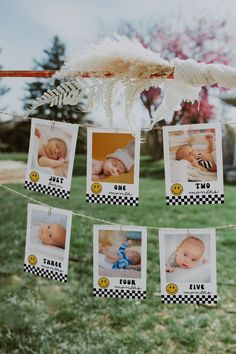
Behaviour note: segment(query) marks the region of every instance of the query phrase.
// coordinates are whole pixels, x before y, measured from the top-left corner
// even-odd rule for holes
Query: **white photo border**
[[[133,226],[115,225],[94,225],[93,228],[93,295],[96,297],[126,298],[137,299],[146,299],[146,289],[147,267],[147,229],[144,227]],[[99,232],[107,230],[110,231],[116,231],[120,232],[122,228],[122,232],[131,231],[141,232],[141,278],[108,277],[103,277],[99,274]],[[99,287],[98,282],[103,278],[104,278],[109,285],[105,288]]]
[[[31,121],[31,126],[30,141],[28,159],[25,181],[25,189],[26,189],[46,194],[58,197],[60,198],[69,199],[73,169],[75,152],[76,145],[79,126],[78,124],[73,124],[61,122],[45,120],[44,119],[32,118]],[[54,129],[54,127],[58,128],[62,130],[65,129],[70,130],[71,134],[71,142],[69,156],[69,160],[67,177],[63,177],[55,176],[51,174],[44,172],[40,171],[36,168],[32,169],[31,165],[35,147],[36,142],[35,137],[35,127],[39,124],[49,128],[47,129]]]
[[[221,125],[218,123],[207,123],[205,124],[179,125],[177,126],[167,126],[163,127],[164,162],[165,168],[166,205],[180,205],[213,204],[224,204],[224,195],[223,172]],[[169,132],[176,131],[183,131],[205,130],[209,129],[215,129],[215,139],[217,174],[217,181],[193,182],[171,181],[171,176],[169,144]],[[173,194],[171,190],[174,186],[178,186],[182,190],[181,194]]]
[[[131,134],[127,131],[106,129],[92,128],[87,128],[87,167],[86,190],[86,201],[90,203],[96,203],[117,205],[134,206],[139,206],[139,180],[140,158],[140,139],[137,137],[134,138],[135,142],[134,167],[134,184],[103,182],[97,182],[92,180],[92,153],[93,135],[94,133],[121,134]],[[99,184],[102,192],[98,193],[100,194],[92,192],[91,187],[94,183]]]
[[[27,231],[25,249],[24,267],[24,271],[32,274],[56,280],[65,283],[67,282],[68,274],[69,248],[70,248],[71,225],[72,221],[72,212],[67,210],[55,208],[49,208],[39,205],[28,203],[27,226]],[[49,214],[62,215],[66,216],[67,223],[66,224],[66,237],[65,248],[63,251],[63,260],[58,260],[58,256],[55,255],[45,256],[42,255],[42,251],[37,251],[36,247],[31,245],[31,234],[32,214],[33,210],[38,212],[42,211]]]
[[[215,229],[173,229],[161,228],[159,231],[159,245],[160,265],[161,293],[162,303],[169,304],[183,303],[186,304],[217,304],[217,288],[216,265],[216,233]],[[177,234],[186,235],[186,237],[191,234],[197,237],[205,234],[209,235],[210,245],[210,282],[201,282],[203,283],[195,282],[168,282],[166,278],[166,236],[173,236]],[[168,291],[170,286],[172,288]]]

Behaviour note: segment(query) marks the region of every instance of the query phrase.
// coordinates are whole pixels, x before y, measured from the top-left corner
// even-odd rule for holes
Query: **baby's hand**
[[[166,272],[173,272],[174,270],[174,268],[168,265],[166,267]]]
[[[39,138],[41,137],[41,134],[39,129],[37,127],[35,130],[35,136]]]
[[[104,252],[106,248],[104,247],[106,246],[102,245],[102,243],[99,243],[99,252],[102,253]]]
[[[58,160],[64,163],[65,161],[66,160],[62,157],[61,156]]]
[[[54,160],[56,164],[56,167],[62,167],[64,163],[64,158],[63,160],[59,159],[58,160]]]
[[[93,173],[92,178],[93,181],[100,180],[106,177],[104,174],[100,174],[98,175],[94,174]]]
[[[209,142],[213,142],[214,140],[214,134],[210,132],[211,133],[206,134],[205,139]]]
[[[102,174],[103,170],[102,172],[103,161],[98,160],[94,160],[93,158],[92,163],[92,174],[94,175],[98,175]]]

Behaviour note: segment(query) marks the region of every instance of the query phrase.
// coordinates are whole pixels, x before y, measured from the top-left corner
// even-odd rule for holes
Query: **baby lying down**
[[[214,158],[213,154],[215,151],[214,135],[213,133],[210,133],[206,134],[205,138],[208,143],[208,145],[206,149],[202,151],[195,150],[191,145],[187,144],[183,145],[177,150],[176,155],[176,160],[184,160],[188,161],[193,165],[191,166],[195,167],[201,171],[213,172],[217,172],[217,167]]]
[[[49,139],[46,141],[42,134],[37,127],[35,130],[35,135],[39,140],[38,160],[38,164],[43,167],[49,167],[54,169],[55,175],[66,177],[67,175],[68,162],[66,161],[67,147],[65,141],[57,137]]]
[[[166,264],[166,272],[174,272],[175,268],[187,269],[191,269],[202,263],[207,263],[207,260],[202,258],[205,251],[205,246],[204,242],[196,237],[191,235],[184,239],[178,246],[175,251],[171,255],[168,260]]]
[[[106,156],[105,160],[103,161],[92,159],[92,179],[97,180],[102,179],[108,176],[117,176],[121,174],[129,172],[134,164],[134,141],[132,141],[127,144],[125,148],[116,150],[111,154]]]
[[[107,262],[108,262],[112,265],[111,268],[114,269],[129,269],[133,268],[135,269],[138,267],[135,267],[141,263],[141,256],[139,252],[134,250],[129,249],[129,248],[132,244],[132,240],[128,240],[128,241],[121,244],[117,253],[115,255],[114,253],[110,251],[110,247],[109,246],[105,246],[99,245],[99,252],[105,255],[106,257]]]
[[[43,244],[48,245],[49,245],[65,249],[66,230],[65,229],[62,225],[58,224],[44,224],[40,226],[39,233],[39,237]]]

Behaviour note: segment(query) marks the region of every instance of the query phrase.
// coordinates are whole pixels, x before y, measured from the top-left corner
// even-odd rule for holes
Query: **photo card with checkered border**
[[[31,119],[31,120],[31,126],[30,141],[28,159],[25,181],[25,189],[69,200],[74,160],[79,124],[71,124],[62,122],[58,122],[34,118]]]
[[[165,172],[166,204],[172,206],[172,205],[223,204],[224,200],[223,171],[221,125],[218,123],[209,123],[205,124],[198,124],[171,126],[163,127],[164,160]]]
[[[63,282],[67,282],[70,239],[72,216],[72,212],[67,210],[55,208],[49,208],[44,206],[28,203],[27,228],[27,232],[25,250],[24,267],[24,271],[35,275]]]
[[[124,299],[146,299],[146,275],[147,253],[147,229],[143,227],[118,225],[94,225],[93,230],[93,295],[97,297],[126,298]]]
[[[86,201],[90,203],[97,203],[124,206],[139,206],[139,176],[140,154],[140,136],[135,137],[131,134],[125,131],[94,128],[87,128],[87,169],[86,192]]]
[[[160,264],[161,290],[161,299],[164,304],[200,304],[215,305],[217,301],[216,263],[216,238],[215,229],[159,229],[159,242]]]

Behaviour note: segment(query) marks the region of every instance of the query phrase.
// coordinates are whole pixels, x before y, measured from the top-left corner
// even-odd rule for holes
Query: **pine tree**
[[[39,107],[29,116],[45,119],[65,122],[76,123],[80,123],[83,119],[84,113],[79,110],[78,107],[69,105],[67,106],[50,106],[46,104]],[[66,49],[64,43],[62,43],[58,36],[53,36],[51,48],[43,50],[44,56],[41,61],[34,60],[34,70],[57,70],[61,68],[64,62],[65,58]],[[46,83],[44,79],[38,79],[32,82],[27,83],[26,89],[27,93],[23,100],[24,105],[24,109],[28,109],[36,98],[41,96],[47,89],[51,90],[60,84],[60,80],[56,80],[50,85],[50,79],[46,79],[47,81]],[[79,130],[78,142],[76,151],[83,153],[86,151],[86,132],[84,128]]]
[[[31,116],[40,117],[40,118],[54,120],[70,122],[81,122],[82,118],[84,114],[78,110],[78,107],[72,106],[55,106],[51,107],[48,105],[43,105],[35,110]],[[55,36],[52,41],[52,47],[44,50],[44,58],[40,61],[34,60],[35,67],[33,68],[36,70],[57,70],[61,68],[64,62],[65,58],[65,44],[61,42],[58,36]],[[61,81],[55,80],[51,86],[49,82],[45,88],[45,80],[38,80],[27,84],[26,90],[28,91],[27,94],[23,100],[24,104],[24,109],[27,109],[37,97],[40,97],[44,93],[46,89],[52,89],[59,85]],[[46,80],[50,82],[50,78]]]

